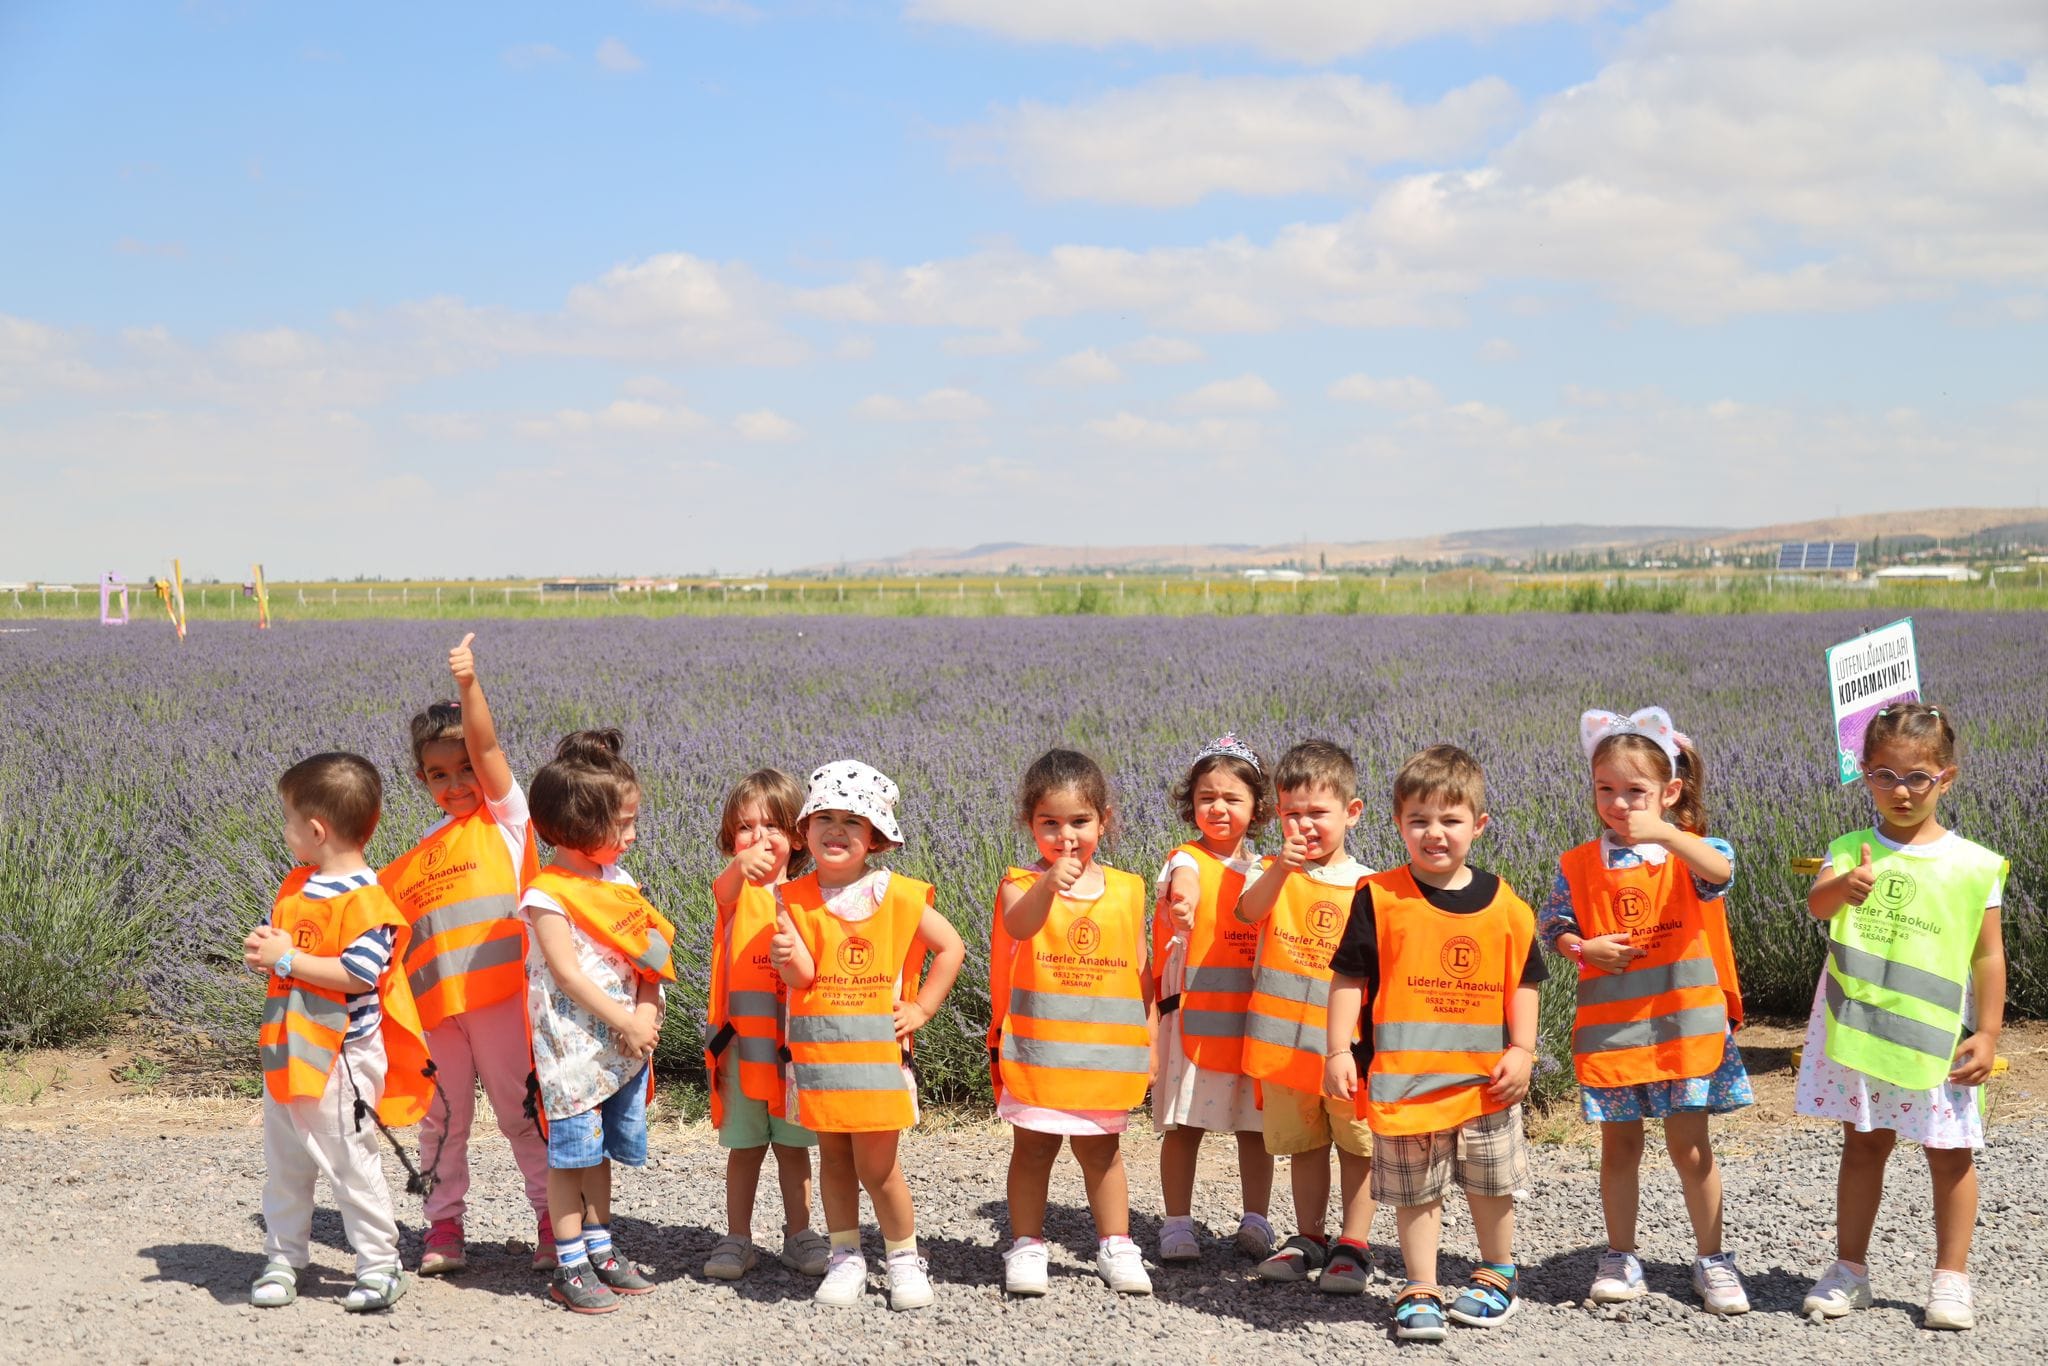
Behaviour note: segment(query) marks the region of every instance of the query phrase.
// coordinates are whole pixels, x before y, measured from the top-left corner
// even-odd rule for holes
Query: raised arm
[[[1875,876],[1870,845],[1866,842],[1862,847],[1861,862],[1838,874],[1830,868],[1819,875],[1807,894],[1808,911],[1815,919],[1826,920],[1833,918],[1845,906],[1861,906],[1874,886]]]
[[[516,785],[513,772],[499,744],[490,710],[477,674],[472,644],[476,636],[472,631],[449,652],[448,665],[456,683],[462,715],[465,744],[472,768],[490,801],[502,802]]]

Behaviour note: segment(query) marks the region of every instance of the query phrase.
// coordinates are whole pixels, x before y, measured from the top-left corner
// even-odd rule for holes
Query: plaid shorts
[[[1439,1202],[1454,1183],[1469,1195],[1496,1197],[1513,1195],[1529,1183],[1531,1174],[1520,1105],[1471,1120],[1451,1130],[1408,1136],[1377,1135],[1369,1192],[1375,1201],[1402,1208]]]

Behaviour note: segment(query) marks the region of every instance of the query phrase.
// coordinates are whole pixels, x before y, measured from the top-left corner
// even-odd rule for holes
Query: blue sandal
[[[1503,1274],[1483,1264],[1473,1270],[1470,1285],[1462,1290],[1448,1311],[1451,1319],[1466,1326],[1492,1327],[1512,1317],[1518,1309],[1520,1302],[1516,1292],[1517,1276]]]
[[[1442,1295],[1436,1287],[1411,1284],[1397,1299],[1394,1310],[1396,1339],[1407,1341],[1435,1342],[1444,1340],[1447,1334]]]

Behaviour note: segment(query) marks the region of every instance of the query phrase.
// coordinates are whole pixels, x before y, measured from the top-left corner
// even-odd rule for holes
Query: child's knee
[[[1121,1161],[1120,1141],[1117,1135],[1074,1136],[1071,1145],[1077,1162],[1088,1175],[1100,1175],[1115,1169]]]
[[[1956,1179],[1970,1172],[1974,1165],[1974,1152],[1968,1148],[1942,1148],[1926,1147],[1925,1152],[1930,1171],[1937,1176]]]
[[[1640,1161],[1645,1146],[1644,1128],[1640,1122],[1611,1122],[1600,1125],[1600,1137],[1603,1156],[1623,1160]]]
[[[1882,1162],[1888,1158],[1896,1143],[1896,1132],[1889,1129],[1859,1131],[1845,1126],[1843,1153],[1843,1162]]]
[[[1013,1129],[1013,1161],[1026,1166],[1049,1168],[1056,1160],[1064,1141],[1062,1136],[1017,1127]],[[1080,1142],[1075,1143],[1076,1157],[1080,1157]]]

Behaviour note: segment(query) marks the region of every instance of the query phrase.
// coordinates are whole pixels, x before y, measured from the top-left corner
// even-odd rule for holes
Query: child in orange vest
[[[1323,1086],[1330,965],[1357,887],[1372,871],[1349,856],[1345,838],[1363,814],[1354,759],[1328,740],[1310,740],[1289,748],[1276,767],[1277,806],[1285,844],[1238,900],[1235,915],[1241,923],[1261,926],[1245,1048],[1245,1071],[1261,1083],[1265,1147],[1275,1157],[1287,1156],[1299,1232],[1256,1268],[1261,1279],[1291,1283],[1318,1272],[1318,1288],[1325,1293],[1363,1294],[1370,1270],[1369,1238],[1375,1207],[1368,1191],[1373,1149],[1372,1132],[1350,1101],[1325,1096]],[[1325,1234],[1332,1144],[1338,1149],[1341,1237],[1333,1249]]]
[[[1636,1252],[1639,1181],[1646,1118],[1662,1120],[1667,1149],[1683,1190],[1697,1246],[1691,1280],[1709,1313],[1741,1314],[1751,1307],[1733,1255],[1722,1251],[1722,1185],[1708,1136],[1708,1117],[1753,1104],[1753,1092],[1732,1032],[1741,1019],[1741,1000],[1722,902],[1733,881],[1733,849],[1722,840],[1704,838],[1703,761],[1662,708],[1648,707],[1626,718],[1597,709],[1583,714],[1580,730],[1602,835],[1565,853],[1539,921],[1541,938],[1552,950],[1572,960],[1578,981],[1573,1053],[1585,1118],[1602,1126],[1601,1185],[1608,1243],[1589,1293],[1595,1303],[1623,1303],[1648,1293]]]
[[[1256,927],[1243,924],[1232,914],[1241,890],[1259,875],[1250,837],[1273,815],[1272,787],[1263,762],[1251,748],[1228,733],[1201,749],[1173,795],[1179,817],[1199,830],[1198,838],[1175,849],[1161,871],[1151,955],[1158,1003],[1157,1079],[1153,1089],[1153,1121],[1161,1135],[1160,1172],[1165,1213],[1157,1252],[1162,1261],[1193,1261],[1201,1256],[1191,1211],[1199,1145],[1205,1133],[1220,1130],[1236,1136],[1243,1211],[1235,1237],[1241,1251],[1261,1261],[1274,1251],[1269,1209],[1274,1162],[1265,1147],[1255,1081],[1243,1074],[1244,1031],[1258,938]]]
[[[622,1296],[647,1293],[654,1285],[640,1269],[617,1253],[610,1234],[612,1165],[644,1166],[647,1146],[646,1104],[652,1093],[651,1059],[660,1034],[666,984],[673,982],[674,926],[644,898],[619,861],[635,842],[641,786],[622,754],[623,735],[611,730],[572,733],[534,778],[530,798],[535,830],[556,851],[520,901],[532,931],[527,967],[536,1098],[548,1144],[548,1191],[556,1265],[549,1294],[574,1313],[612,1312]]]
[[[1054,749],[1031,764],[1022,781],[1017,814],[1041,854],[1033,869],[1010,868],[997,892],[995,911],[1001,933],[992,937],[992,1034],[999,1072],[998,1116],[1014,1126],[1007,1199],[1014,1244],[1004,1255],[1004,1289],[1012,1295],[1037,1296],[1048,1292],[1048,1251],[1043,1235],[1051,1169],[1065,1139],[1081,1167],[1098,1238],[1097,1273],[1118,1294],[1151,1294],[1151,1284],[1129,1230],[1128,1186],[1120,1146],[1131,1109],[1141,1103],[1150,1077],[1150,984],[1145,961],[1145,889],[1141,877],[1095,863],[1098,845],[1115,828],[1107,778],[1093,759],[1072,750]]]
[[[1402,1340],[1441,1341],[1446,1318],[1474,1327],[1496,1327],[1520,1307],[1512,1248],[1515,1194],[1530,1178],[1519,1104],[1529,1088],[1538,1028],[1538,994],[1547,971],[1536,943],[1534,914],[1503,879],[1468,866],[1469,847],[1487,825],[1483,770],[1468,753],[1442,744],[1421,752],[1403,765],[1392,787],[1397,826],[1410,858],[1406,867],[1370,876],[1358,890],[1334,962],[1326,1036],[1326,1088],[1332,1096],[1353,1096],[1376,1136],[1370,1195],[1394,1208],[1408,1284],[1395,1303],[1395,1335]],[[1454,1182],[1465,1191],[1482,1260],[1448,1309],[1436,1278],[1443,1197]],[[1362,1009],[1369,1010],[1370,1063],[1362,1084],[1352,1046]]]
[[[916,1081],[909,1064],[911,1038],[938,1010],[964,962],[965,947],[955,928],[935,910],[932,885],[867,865],[871,854],[903,844],[893,807],[899,793],[894,783],[866,764],[839,760],[813,772],[797,825],[817,870],[777,888],[778,930],[771,943],[771,959],[787,985],[789,1085],[785,1113],[819,1135],[821,1193],[831,1250],[815,1303],[835,1307],[855,1306],[866,1287],[867,1265],[860,1246],[859,1195],[867,1189],[884,1239],[891,1309],[927,1307],[933,1299],[926,1263],[917,1250],[914,1207],[898,1158],[899,1133],[917,1121]],[[933,955],[929,974],[920,973],[928,950]]]
[[[356,1276],[342,1306],[353,1313],[389,1309],[404,1292],[395,1217],[377,1146],[375,1119],[397,1126],[418,1123],[434,1090],[422,1031],[405,975],[392,969],[406,945],[406,920],[376,881],[363,853],[380,816],[382,787],[376,767],[353,753],[322,753],[295,764],[279,778],[286,844],[299,867],[284,881],[269,921],[251,932],[244,944],[245,964],[267,975],[267,994],[259,1040],[265,1083],[263,1114],[266,1175],[262,1198],[266,1265],[252,1284],[251,1304],[278,1308],[296,1300],[298,1271],[308,1266],[316,1178],[326,1175],[356,1259]]]
[[[525,1193],[539,1223],[533,1263],[537,1270],[553,1266],[552,1231],[548,1221],[546,1144],[535,1121],[524,1113],[525,1081],[531,1063],[526,1012],[525,923],[518,912],[519,895],[538,867],[527,802],[502,751],[477,672],[471,632],[447,656],[459,701],[435,703],[412,718],[410,730],[415,773],[445,815],[379,877],[413,929],[404,967],[420,1011],[443,1097],[422,1122],[420,1152],[430,1179],[423,1211],[428,1222],[419,1274],[444,1275],[466,1267],[464,1220],[470,1176],[469,1145],[479,1081],[524,1178]]]
[[[786,987],[770,960],[769,946],[777,927],[774,888],[809,866],[796,825],[805,790],[787,773],[767,768],[748,775],[728,795],[721,816],[717,847],[731,860],[712,883],[715,919],[705,1071],[712,1082],[712,1119],[728,1155],[726,1168],[728,1235],[715,1244],[703,1268],[706,1277],[737,1280],[759,1262],[752,1236],[754,1204],[764,1157],[773,1148],[784,1211],[783,1265],[807,1275],[823,1276],[829,1252],[827,1240],[810,1226],[813,1133],[785,1116],[785,1080],[781,1063]]]

